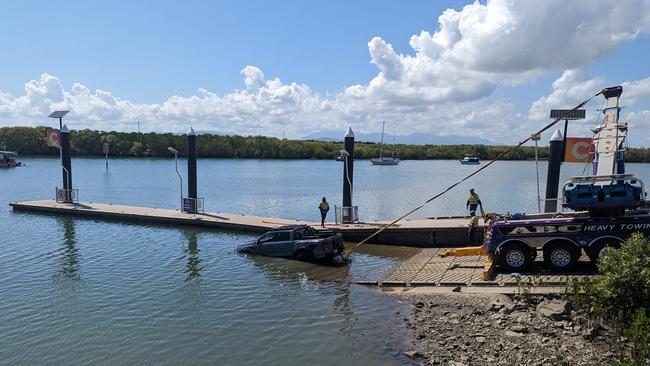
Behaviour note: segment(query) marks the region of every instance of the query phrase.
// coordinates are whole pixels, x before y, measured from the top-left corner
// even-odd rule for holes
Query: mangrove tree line
[[[281,139],[263,136],[230,136],[207,134],[201,134],[198,139],[199,156],[214,158],[304,159],[334,159],[343,147],[343,142],[310,141]],[[102,156],[101,147],[102,143],[110,143],[110,156],[131,157],[170,157],[168,147],[175,147],[181,155],[185,155],[186,136],[167,133],[146,133],[85,130],[71,130],[72,153],[77,156]],[[483,159],[491,159],[510,147],[507,146],[463,145],[414,145],[398,144],[395,148],[397,156],[403,159],[419,160],[426,159],[460,159],[465,154],[473,154]],[[46,127],[1,127],[0,132],[0,149],[15,151],[22,155],[58,155],[58,149],[46,146]],[[375,143],[357,142],[355,146],[355,156],[360,159],[368,159],[379,155],[379,145]],[[650,148],[630,148],[626,153],[627,160],[631,162],[650,162]],[[513,152],[504,158],[510,160],[534,160],[534,150],[532,146],[525,146]],[[548,147],[539,147],[539,157],[545,159],[548,154]],[[384,151],[390,153],[392,147],[386,146]]]

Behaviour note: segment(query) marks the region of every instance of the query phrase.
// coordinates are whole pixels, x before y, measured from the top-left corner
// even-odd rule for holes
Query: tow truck
[[[593,263],[604,257],[610,248],[618,248],[632,233],[641,232],[646,236],[650,235],[650,212],[643,181],[625,172],[624,155],[624,142],[628,129],[627,123],[619,121],[619,100],[623,90],[621,86],[602,89],[602,94],[606,100],[603,119],[593,130],[594,160],[592,164],[593,175],[573,177],[562,186],[562,207],[574,211],[557,213],[544,218],[525,219],[511,215],[500,216],[495,214],[487,218],[483,246],[456,249],[445,252],[441,256],[486,255],[487,259],[483,273],[483,280],[489,280],[496,265],[508,272],[524,272],[529,270],[538,253],[542,253],[545,266],[560,271],[567,271],[573,268],[584,251]]]

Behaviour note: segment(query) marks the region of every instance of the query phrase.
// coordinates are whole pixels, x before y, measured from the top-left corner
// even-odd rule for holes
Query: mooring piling
[[[355,138],[354,133],[351,127],[349,127],[344,139],[344,148],[347,153],[343,155],[345,159],[344,161],[343,178],[343,198],[341,212],[341,221],[344,223],[351,223],[357,221],[356,209],[353,205],[352,199],[353,185],[354,152],[354,146]]]
[[[192,127],[190,127],[187,136],[187,158],[188,180],[188,197],[192,203],[190,212],[197,212],[197,197],[198,199],[197,190],[197,136],[195,132]]]
[[[64,202],[72,202],[72,175],[71,160],[70,137],[70,132],[66,125],[63,125],[60,132],[61,140],[61,160],[64,192],[65,192]]]
[[[545,204],[545,212],[556,212],[559,199],[558,196],[558,192],[560,172],[561,163],[563,159],[563,136],[560,130],[558,128],[549,141],[550,146],[549,151],[548,167],[547,174]]]

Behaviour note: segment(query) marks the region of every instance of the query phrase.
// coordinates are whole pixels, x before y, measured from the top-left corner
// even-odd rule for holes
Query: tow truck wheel
[[[499,250],[498,261],[499,266],[508,271],[514,272],[515,271],[524,271],[529,268],[533,260],[530,248],[526,245],[522,243],[511,243],[505,245]]]
[[[614,239],[608,239],[606,240],[601,240],[594,243],[589,246],[586,250],[587,254],[592,262],[592,263],[597,264],[607,253],[610,249],[615,248],[620,248],[620,242]]]
[[[573,244],[566,242],[558,241],[549,244],[544,250],[544,261],[547,266],[555,270],[564,271],[568,270],[574,267],[579,257],[579,253]]]

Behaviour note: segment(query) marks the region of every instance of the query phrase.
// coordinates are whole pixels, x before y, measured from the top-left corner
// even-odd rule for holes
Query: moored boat
[[[460,160],[460,163],[466,165],[476,165],[480,164],[480,161],[478,157],[471,155],[468,154],[464,156],[464,158]]]
[[[395,132],[393,135],[393,151],[390,157],[383,157],[383,142],[385,122],[383,122],[382,127],[382,132],[380,144],[380,153],[378,158],[372,158],[371,161],[372,165],[398,165],[401,160],[398,158],[394,157],[395,153]]]
[[[0,151],[0,168],[9,168],[19,166],[23,163],[16,161],[15,157],[17,156],[17,153],[10,151]]]

